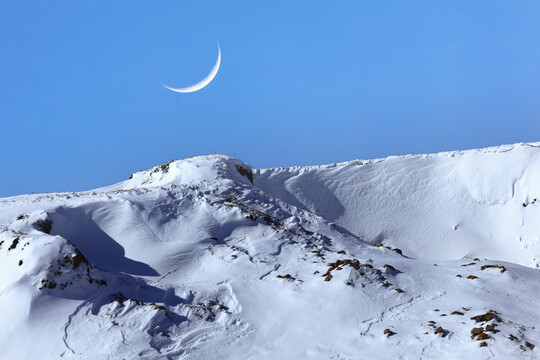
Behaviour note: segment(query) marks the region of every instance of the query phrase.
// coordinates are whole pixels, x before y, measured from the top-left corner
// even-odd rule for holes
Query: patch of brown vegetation
[[[148,305],[153,306],[153,309],[156,310],[162,310],[166,311],[166,308],[164,306],[160,305],[158,305],[152,302]]]
[[[496,322],[501,322],[501,319],[496,311],[492,310],[489,310],[488,312],[484,314],[471,317],[471,320],[475,320],[477,322],[487,322],[493,320],[498,321]]]
[[[394,290],[399,293],[403,293],[405,291],[401,290],[403,289],[398,288],[394,289]]]
[[[487,334],[483,331],[483,328],[479,327],[481,328],[473,328],[471,331],[471,338],[479,341],[486,340],[491,338],[491,336]]]
[[[528,348],[533,349],[534,347],[534,345],[528,341],[527,341],[523,344]]]
[[[439,327],[436,328],[434,332],[436,334],[442,334],[442,337],[444,337],[448,334],[447,333],[443,328],[439,326]]]
[[[277,278],[286,279],[294,279],[290,274],[287,274],[283,275],[277,275]]]
[[[486,340],[490,338],[491,338],[490,335],[487,334],[483,332],[479,334],[478,333],[476,340]]]
[[[495,330],[495,324],[489,324],[487,325],[486,326],[486,331],[493,332],[494,334]]]
[[[484,341],[480,343],[479,346],[482,347],[487,347],[487,343]]]
[[[484,270],[490,268],[497,268],[501,270],[500,272],[503,273],[507,270],[504,266],[500,265],[483,265],[481,268],[481,270]]]
[[[477,336],[483,333],[483,328],[481,327],[477,328],[473,328],[471,331],[471,338],[473,338],[473,339]]]
[[[467,279],[477,279],[478,277],[473,275],[469,275],[468,277],[467,275]]]
[[[157,169],[162,169],[160,170],[164,173],[168,173],[170,166],[170,165],[172,162],[172,160],[160,165],[160,166],[153,171],[156,173],[160,171]]]
[[[349,266],[355,269],[356,270],[360,270],[360,264],[358,260],[356,259],[342,259],[344,260],[339,259],[332,263],[328,263],[329,267],[325,274],[321,276],[325,277],[325,281],[330,281],[332,278],[331,272],[334,270],[342,270],[345,266]]]
[[[379,243],[376,244],[377,249],[378,248],[383,247],[383,244],[379,242]]]
[[[470,263],[461,265],[462,267],[474,265],[476,264],[476,262],[472,262]]]
[[[345,260],[337,260],[333,263],[329,263],[330,266],[327,272],[328,273],[337,268],[340,267],[342,268],[346,266],[350,266],[357,270],[361,269],[360,268],[359,260],[355,259],[351,259],[353,260],[347,259],[343,259]]]
[[[340,254],[345,254],[347,253],[343,250],[341,250],[336,253]]]

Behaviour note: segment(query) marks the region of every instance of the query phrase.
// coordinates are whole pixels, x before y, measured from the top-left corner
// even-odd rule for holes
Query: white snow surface
[[[128,181],[86,192],[33,194],[0,199],[0,358],[19,359],[539,359],[540,334],[537,299],[540,295],[540,142],[475,150],[352,161],[330,165],[256,170],[236,159],[222,155],[201,156],[171,162],[133,174]]]
[[[424,155],[397,156],[375,160],[360,160],[324,166],[271,169],[258,170],[256,178],[257,187],[292,204],[313,211],[343,227],[371,244],[382,242],[400,247],[411,257],[433,260],[449,260],[467,257],[484,257],[503,260],[533,267],[539,267],[540,251],[540,206],[536,199],[540,200],[540,143],[501,146],[484,149]]]

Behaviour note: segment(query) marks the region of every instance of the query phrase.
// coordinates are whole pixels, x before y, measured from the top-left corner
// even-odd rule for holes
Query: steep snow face
[[[501,146],[478,150],[462,151],[425,155],[412,155],[373,160],[360,160],[324,166],[284,168],[257,170],[255,174],[256,186],[290,203],[313,211],[343,227],[369,243],[381,243],[401,247],[409,256],[433,260],[448,260],[469,257],[494,258],[534,267],[540,266],[540,182],[540,143]]]
[[[524,219],[519,234],[534,235],[538,184],[536,144],[466,152],[392,158],[315,167],[255,170],[238,160],[219,155],[198,157],[172,162],[136,173],[124,182],[87,192],[38,194],[0,199],[0,316],[5,326],[0,327],[1,357],[12,359],[133,359],[375,359],[416,358],[537,359],[540,340],[538,301],[540,293],[539,270],[494,258],[457,260],[467,246],[478,248],[481,239],[491,247],[508,245],[483,238],[486,224],[516,236],[513,220]],[[437,254],[448,261],[430,261]],[[466,242],[453,234],[468,236]],[[442,231],[450,225],[449,236]]]

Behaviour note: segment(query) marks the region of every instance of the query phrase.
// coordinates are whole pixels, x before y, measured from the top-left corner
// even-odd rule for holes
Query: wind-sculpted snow
[[[130,180],[107,187],[80,193],[36,194],[0,199],[0,312],[4,326],[0,327],[1,357],[12,359],[134,359],[438,359],[442,358],[499,359],[538,359],[540,315],[536,300],[540,293],[539,270],[514,263],[534,265],[540,231],[537,224],[538,150],[534,144],[473,151],[353,162],[317,167],[255,170],[238,160],[218,155],[174,161],[134,174]]]
[[[540,257],[540,201],[540,157],[540,144],[518,144],[485,149],[425,155],[412,155],[365,161],[356,161],[324,166],[269,169],[255,171],[256,186],[286,201],[318,213],[372,244],[382,242],[400,247],[411,256],[432,260],[448,260],[466,257],[481,257],[494,258],[539,268]]]

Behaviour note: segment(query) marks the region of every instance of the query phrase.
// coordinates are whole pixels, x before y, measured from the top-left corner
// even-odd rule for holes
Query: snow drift
[[[400,247],[413,257],[434,260],[444,260],[479,257],[503,260],[539,268],[540,250],[540,185],[540,143],[511,145],[477,150],[449,152],[436,154],[399,156],[367,161],[359,160],[324,166],[256,170],[256,186],[290,203],[313,211],[343,227],[371,244],[381,242]]]

